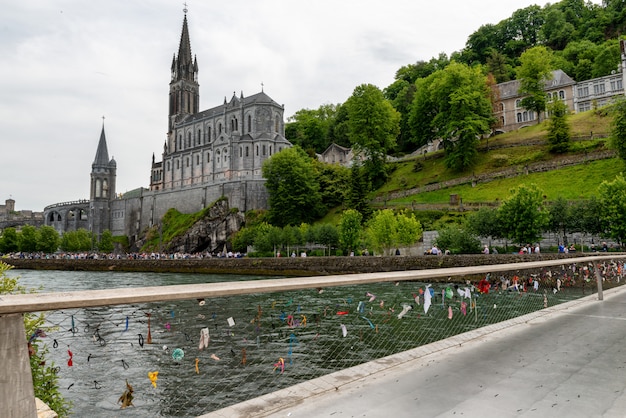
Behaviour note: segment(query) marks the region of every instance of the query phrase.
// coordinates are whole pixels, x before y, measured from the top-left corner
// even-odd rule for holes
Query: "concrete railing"
[[[25,334],[22,313],[34,312],[155,302],[219,298],[229,296],[292,291],[296,290],[389,282],[415,281],[428,283],[437,279],[491,273],[527,270],[537,270],[574,263],[596,265],[612,260],[625,260],[626,255],[615,254],[613,255],[599,255],[570,259],[550,260],[439,269],[401,271],[277,279],[134,288],[125,288],[123,292],[118,289],[111,289],[54,293],[6,295],[0,297],[0,355],[4,372],[0,378],[0,417],[35,417],[35,401],[27,345],[24,340]],[[602,278],[599,268],[594,268],[597,281],[598,300],[602,300]]]

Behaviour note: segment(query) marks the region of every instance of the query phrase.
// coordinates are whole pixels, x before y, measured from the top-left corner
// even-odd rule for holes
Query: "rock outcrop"
[[[170,253],[175,252],[187,253],[208,252],[223,252],[233,234],[241,228],[244,222],[244,214],[236,210],[231,210],[227,199],[220,199],[213,204],[207,211],[206,215],[195,223],[194,225],[183,234],[176,237],[167,245],[166,251]]]

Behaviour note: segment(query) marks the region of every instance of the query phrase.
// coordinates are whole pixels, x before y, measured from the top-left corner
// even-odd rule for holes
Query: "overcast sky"
[[[160,162],[167,129],[168,96],[172,56],[178,49],[183,17],[183,2],[171,0],[0,0],[0,157],[0,204],[10,197],[16,201],[16,209],[41,211],[49,204],[89,198],[90,173],[104,117],[109,156],[117,160],[117,193],[148,186],[153,152]],[[522,0],[386,0],[382,1],[360,0],[265,0],[187,1],[191,47],[198,60],[201,111],[220,104],[234,93],[248,96],[259,92],[263,83],[266,94],[285,106],[285,120],[301,108],[316,108],[325,103],[343,103],[358,84],[370,83],[382,88],[392,83],[395,73],[401,66],[463,49],[468,36],[485,23],[497,23],[527,5],[547,3]]]

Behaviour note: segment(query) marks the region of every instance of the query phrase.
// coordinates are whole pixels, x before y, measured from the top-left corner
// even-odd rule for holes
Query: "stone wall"
[[[175,260],[51,260],[9,259],[2,260],[20,269],[84,271],[134,271],[227,274],[233,274],[233,279],[237,280],[239,274],[283,276],[306,276],[414,270],[525,262],[531,261],[576,258],[576,255],[551,253],[536,255],[518,255],[510,254],[488,255],[420,256],[378,257],[355,257],[237,258],[218,258]]]

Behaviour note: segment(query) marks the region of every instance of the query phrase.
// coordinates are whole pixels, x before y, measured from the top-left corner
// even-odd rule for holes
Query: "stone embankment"
[[[514,254],[431,256],[361,257],[251,258],[217,258],[174,260],[129,260],[125,259],[103,260],[81,259],[77,260],[55,259],[7,259],[1,260],[19,269],[83,271],[162,272],[249,275],[288,276],[307,276],[415,270],[526,262],[531,261],[575,258],[577,254],[565,254],[548,253],[537,255],[518,255]],[[586,253],[578,256],[587,256],[592,254]]]

